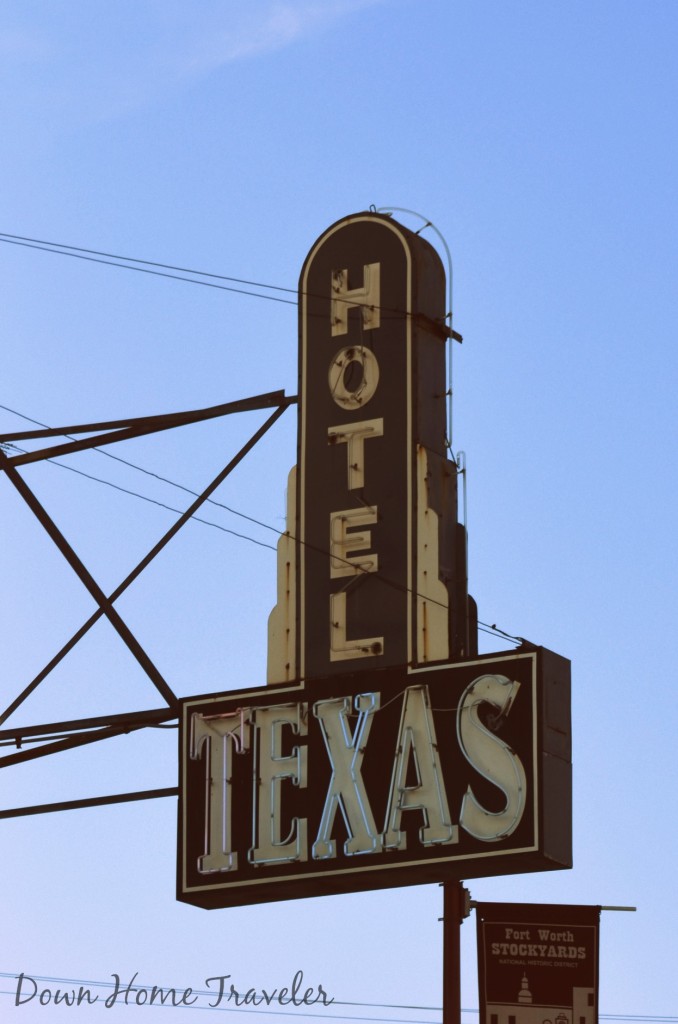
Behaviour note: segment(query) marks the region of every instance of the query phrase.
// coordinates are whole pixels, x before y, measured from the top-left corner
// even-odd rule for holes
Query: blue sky
[[[469,469],[470,579],[482,618],[573,659],[575,865],[573,871],[470,881],[474,899],[636,905],[638,913],[602,915],[601,1012],[675,1016],[674,926],[670,895],[676,839],[672,638],[675,634],[676,144],[676,4],[671,0],[335,0],[205,0],[190,5],[173,0],[5,0],[0,11],[0,231],[292,288],[314,239],[335,219],[372,205],[412,209],[435,222],[454,254],[454,322],[465,342],[455,350],[454,450],[465,450]],[[14,974],[107,981],[113,974],[197,988],[212,974],[229,973],[243,985],[285,984],[298,968],[342,1002],[441,1006],[441,893],[426,887],[208,913],[174,902],[175,812],[172,799],[1,822],[0,990],[10,992]],[[297,393],[297,307],[37,251],[0,243],[3,351],[0,421],[4,432],[26,428],[22,416],[55,425],[202,407],[280,388]],[[190,524],[120,601],[120,610],[181,695],[259,685],[265,678],[266,619],[275,599],[275,538],[284,521],[286,476],[295,459],[296,421],[291,410],[221,489],[218,500],[266,525],[211,507],[213,526]],[[6,705],[91,611],[90,600],[6,482],[2,485],[2,696]],[[101,585],[112,589],[173,521],[167,510],[55,466],[39,465],[24,473]],[[3,771],[2,807],[176,784],[175,732],[149,732]],[[8,725],[160,706],[157,695],[105,624],[100,623]],[[205,485],[262,420],[249,414],[129,443],[122,456],[195,491]],[[67,465],[183,510],[181,491],[90,452]],[[464,924],[464,1021],[477,1021],[473,921]],[[15,1005],[0,995],[3,1020],[26,1024],[61,1020],[66,1009]],[[436,1020],[436,1014],[344,1006],[354,1016]],[[151,1018],[158,1010],[121,1006],[105,1019]],[[196,1010],[175,1008],[176,1024],[197,1019]]]

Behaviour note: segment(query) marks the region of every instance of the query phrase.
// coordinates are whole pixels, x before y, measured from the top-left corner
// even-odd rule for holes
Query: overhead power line
[[[40,250],[93,262],[186,282],[234,293],[243,294],[291,305],[297,305],[296,300],[289,299],[236,287],[199,279],[207,277],[278,291],[295,293],[294,289],[243,280],[229,276],[177,267],[146,260],[109,254],[82,248],[0,233],[0,242]],[[168,270],[181,270],[181,274],[169,273]],[[187,273],[194,274],[195,277],[181,276]],[[152,267],[165,269],[151,269]]]
[[[172,512],[181,514],[181,510],[128,488],[123,487],[112,482],[67,465],[54,459],[46,459],[50,464],[68,470],[81,476]],[[198,496],[198,492],[161,475],[122,458],[102,448],[95,447],[90,449],[123,464],[134,470],[147,475],[193,496]],[[280,537],[285,532],[250,515],[241,512],[209,496],[205,501],[253,524],[269,531]],[[235,537],[275,551],[275,546],[230,529],[212,521],[194,515],[191,518],[205,525],[211,526]],[[517,644],[525,642],[523,637],[513,635],[501,629],[495,624],[491,624],[478,620],[478,630],[492,636],[503,638]],[[1,409],[38,426],[49,429],[48,425],[0,403]]]
[[[296,289],[259,282],[216,273],[202,271],[191,268],[167,264],[140,258],[128,257],[102,251],[69,245],[0,232],[0,240],[10,242],[20,242],[33,245],[49,246],[49,251],[65,250],[134,263],[142,264],[159,268],[213,278],[254,287],[258,287],[296,294]]]
[[[7,233],[0,232],[0,242],[116,267],[204,286],[234,293],[247,295],[294,306],[298,305],[297,298],[290,299],[277,295],[266,294],[269,290],[298,296],[297,289],[169,264],[142,258],[130,257],[87,248]],[[463,337],[446,324],[451,314],[451,310],[439,321],[431,321],[428,326],[443,338],[461,342]],[[375,305],[369,308],[377,308],[385,315],[391,314],[399,317],[410,314],[401,309]],[[353,300],[335,294],[332,300],[354,305]],[[328,298],[310,293],[303,293],[310,298]],[[266,289],[264,291],[249,291],[250,288]],[[234,287],[235,284],[248,286],[246,288]],[[228,285],[216,282],[229,281]],[[187,278],[186,274],[194,275]]]
[[[68,465],[54,459],[45,459],[51,464],[75,473],[81,476],[172,512],[181,514],[181,510],[160,501]],[[102,448],[95,447],[90,449],[115,460],[139,472],[143,473],[193,496],[197,496],[198,492],[116,455]],[[244,519],[279,536],[285,532],[252,516],[241,512],[215,499],[207,497],[206,502]],[[275,551],[277,547],[195,515],[190,518],[205,525],[211,526],[235,537]],[[478,630],[494,637],[500,637],[516,644],[525,642],[523,637],[511,634],[501,629],[495,624],[491,624],[478,620]],[[43,428],[50,429],[46,424],[0,403],[1,409]],[[400,589],[399,585],[389,580],[384,580]]]

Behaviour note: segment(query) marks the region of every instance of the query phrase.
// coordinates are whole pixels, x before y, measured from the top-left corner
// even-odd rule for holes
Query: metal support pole
[[[443,882],[443,1005],[442,1024],[461,1024],[461,981],[460,932],[463,915],[463,891],[462,882]]]

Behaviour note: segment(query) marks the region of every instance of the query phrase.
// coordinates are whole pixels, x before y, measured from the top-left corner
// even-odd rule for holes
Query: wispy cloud
[[[248,15],[237,25],[223,25],[215,32],[202,33],[184,53],[181,63],[184,74],[203,74],[234,61],[260,56],[283,48],[305,37],[322,32],[341,19],[360,10],[384,1],[382,0],[289,0],[285,2],[252,4]]]
[[[0,28],[0,76],[9,85],[12,98],[5,112],[18,120],[25,115],[43,121],[45,128],[105,121],[145,107],[234,62],[256,59],[327,31],[343,19],[388,0],[204,0],[190,5],[183,0],[121,0],[114,5],[92,5],[91,0],[72,0],[67,8],[53,9],[39,22],[29,20],[29,9],[14,1],[15,28]]]

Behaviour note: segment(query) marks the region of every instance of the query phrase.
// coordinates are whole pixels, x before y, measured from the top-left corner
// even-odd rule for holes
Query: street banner
[[[598,1024],[598,942],[600,906],[553,905],[543,904],[475,903],[477,926],[480,1024]]]

